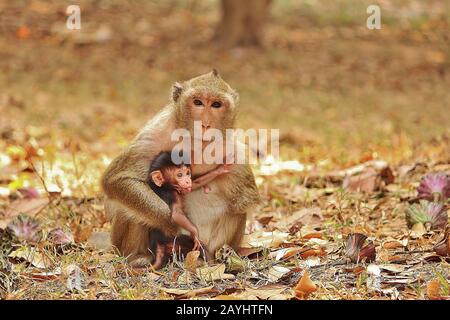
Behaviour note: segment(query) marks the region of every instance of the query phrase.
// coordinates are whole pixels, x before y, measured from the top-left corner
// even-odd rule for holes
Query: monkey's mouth
[[[180,192],[184,194],[189,193],[192,191],[192,187],[186,187],[184,188],[180,188]]]

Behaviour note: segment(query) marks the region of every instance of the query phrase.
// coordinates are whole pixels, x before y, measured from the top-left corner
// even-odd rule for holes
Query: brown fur
[[[127,256],[133,266],[148,265],[154,260],[150,251],[155,249],[149,247],[149,230],[159,229],[169,236],[174,236],[180,231],[171,219],[170,209],[147,185],[148,169],[153,158],[161,151],[171,150],[177,142],[170,141],[170,133],[176,128],[192,129],[192,118],[186,106],[187,100],[193,95],[204,95],[218,97],[226,101],[227,109],[220,121],[212,124],[213,127],[223,130],[234,126],[238,94],[214,71],[179,84],[175,84],[172,93],[172,101],[142,129],[130,146],[109,165],[102,179],[102,186],[106,195],[105,210],[112,222],[111,237],[112,243],[122,255]],[[231,172],[212,181],[209,185],[211,191],[206,195],[202,189],[195,190],[185,196],[184,202],[186,215],[199,230],[199,238],[212,253],[224,244],[228,244],[235,248],[239,246],[244,232],[247,212],[260,201],[252,172],[248,165],[233,165]],[[217,165],[196,164],[192,166],[192,176],[200,176],[214,169]]]

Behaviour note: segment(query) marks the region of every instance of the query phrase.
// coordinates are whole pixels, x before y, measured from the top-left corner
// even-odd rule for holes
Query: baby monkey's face
[[[181,166],[171,167],[167,168],[167,172],[169,176],[167,180],[171,182],[170,183],[178,192],[183,193],[188,193],[192,191],[192,182],[190,166],[182,165]]]

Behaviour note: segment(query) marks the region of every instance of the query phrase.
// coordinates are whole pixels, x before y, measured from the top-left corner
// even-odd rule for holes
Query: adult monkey
[[[171,133],[178,128],[188,129],[193,137],[194,121],[201,121],[203,130],[214,128],[223,131],[234,126],[239,95],[220,77],[217,71],[213,71],[181,83],[174,84],[170,103],[147,124],[123,153],[114,160],[107,169],[102,180],[103,189],[106,195],[105,210],[112,222],[111,237],[112,243],[122,255],[127,257],[130,264],[135,267],[150,265],[154,260],[150,247],[152,230],[159,230],[169,236],[177,235],[177,226],[172,222],[169,206],[151,190],[147,182],[150,164],[153,158],[162,151],[170,151],[179,141],[171,141]],[[199,230],[199,237],[209,252],[213,253],[225,243],[237,249],[243,237],[247,213],[259,202],[259,196],[251,169],[248,164],[233,164],[230,172],[216,179],[209,184],[210,191],[206,193],[202,189],[196,190],[185,196],[184,207],[186,214]],[[194,177],[202,175],[216,168],[218,164],[193,163],[191,169]]]

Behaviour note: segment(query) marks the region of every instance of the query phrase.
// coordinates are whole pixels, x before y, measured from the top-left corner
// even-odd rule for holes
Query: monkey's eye
[[[212,103],[211,106],[213,108],[220,108],[222,106],[221,102],[217,101],[216,101]]]
[[[180,178],[182,177],[182,173],[181,172],[177,174],[177,177]]]
[[[194,99],[194,101],[193,101],[195,105],[199,106],[203,105],[202,101],[198,99]]]
[[[188,170],[186,174],[189,176],[191,175],[190,171]]]

